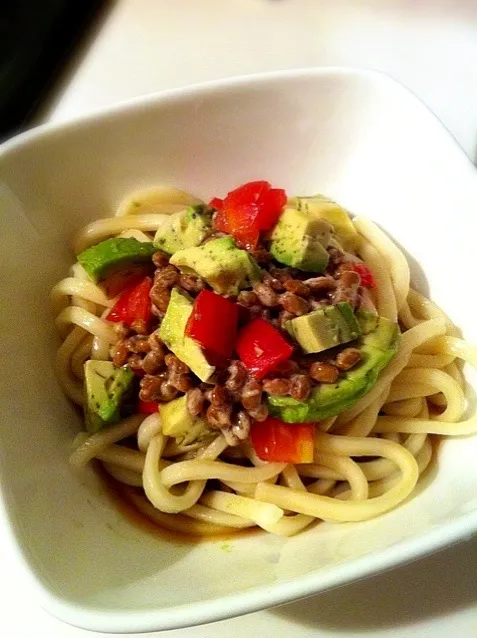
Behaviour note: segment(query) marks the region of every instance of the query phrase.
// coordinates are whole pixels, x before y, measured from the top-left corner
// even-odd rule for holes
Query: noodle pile
[[[458,337],[457,329],[438,307],[411,288],[408,262],[393,242],[370,220],[360,217],[352,220],[362,239],[358,253],[376,278],[375,302],[379,315],[399,323],[403,332],[397,354],[381,373],[374,388],[346,412],[318,424],[313,464],[295,465],[263,462],[248,443],[230,449],[221,434],[207,448],[200,442],[182,446],[162,433],[160,414],[133,416],[94,435],[79,434],[82,441],[71,456],[71,464],[80,468],[97,458],[114,479],[124,484],[128,499],[143,513],[163,527],[186,534],[210,536],[256,526],[275,534],[289,536],[298,533],[317,519],[338,522],[368,520],[390,510],[408,498],[432,457],[431,435],[465,435],[477,432],[477,416],[461,420],[466,407],[464,380],[458,364],[462,361],[477,366],[477,350]],[[110,323],[103,318],[114,302],[89,280],[79,263],[74,264],[71,275],[57,284],[51,294],[57,315],[56,324],[64,340],[56,356],[57,374],[67,395],[78,405],[83,405],[83,364],[86,359],[109,359],[109,348],[118,338]],[[100,241],[118,234],[149,242],[166,215],[201,201],[175,189],[160,188],[136,193],[122,205],[115,217],[92,222],[76,236],[74,246],[76,253]],[[136,436],[137,450],[120,444],[123,439]],[[206,483],[214,478],[212,490]]]

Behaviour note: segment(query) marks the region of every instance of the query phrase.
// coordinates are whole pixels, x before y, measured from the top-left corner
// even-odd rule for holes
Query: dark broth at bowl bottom
[[[260,528],[253,527],[242,530],[231,529],[221,534],[210,534],[186,533],[182,530],[177,528],[177,515],[163,513],[153,508],[140,488],[131,487],[118,481],[105,471],[101,463],[97,462],[95,466],[95,470],[100,478],[101,482],[108,497],[123,516],[130,522],[141,530],[169,541],[184,544],[212,541],[224,541],[240,537],[249,536],[261,532]],[[148,509],[154,509],[154,519],[147,513]]]

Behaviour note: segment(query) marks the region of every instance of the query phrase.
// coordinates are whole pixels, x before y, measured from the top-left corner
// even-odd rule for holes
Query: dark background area
[[[52,88],[60,79],[77,47],[109,4],[108,0],[2,0],[0,10],[0,141],[27,127],[39,107],[47,97]]]

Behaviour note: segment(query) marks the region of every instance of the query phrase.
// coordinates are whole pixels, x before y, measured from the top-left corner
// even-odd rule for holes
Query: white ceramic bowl
[[[135,188],[169,183],[207,198],[251,179],[267,179],[295,194],[323,192],[354,212],[369,215],[382,225],[411,254],[414,276],[448,312],[470,340],[477,341],[476,301],[468,276],[476,270],[477,177],[473,166],[435,118],[410,93],[385,76],[368,72],[323,69],[280,73],[221,82],[164,93],[115,107],[73,123],[42,127],[11,140],[0,148],[0,193],[2,284],[0,307],[3,353],[1,399],[0,455],[3,515],[9,519],[11,534],[46,609],[67,622],[93,630],[126,632],[172,628],[216,620],[290,601],[407,561],[474,533],[477,529],[477,438],[447,440],[439,449],[438,463],[410,501],[376,520],[358,524],[322,525],[288,540],[263,533],[228,541],[179,544],[146,533],[128,522],[104,494],[93,472],[74,473],[67,464],[71,441],[81,425],[78,415],[59,389],[51,366],[57,344],[48,298],[51,286],[66,274],[73,258],[68,241],[74,231],[89,221],[111,214],[120,200]]]

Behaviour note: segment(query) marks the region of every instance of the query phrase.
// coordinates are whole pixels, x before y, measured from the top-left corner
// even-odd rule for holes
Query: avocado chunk
[[[287,322],[286,328],[290,334],[299,344],[305,353],[315,353],[320,352],[355,339],[362,334],[361,328],[351,306],[347,303],[342,302],[335,305],[323,307],[312,312],[295,318]]]
[[[312,214],[327,221],[333,226],[335,234],[345,251],[354,252],[359,244],[359,235],[352,222],[348,212],[333,201],[321,195],[315,195],[310,197],[298,197],[294,200],[298,209],[307,213]]]
[[[121,417],[121,406],[128,396],[126,396],[134,381],[134,373],[128,366],[116,367],[111,361],[89,360],[84,363],[86,397],[85,406],[85,419],[87,431],[93,433],[118,422]]]
[[[287,207],[281,215],[271,234],[270,251],[276,260],[282,263],[305,271],[321,273],[326,269],[329,259],[327,248],[333,228],[328,222],[314,215],[310,215],[307,211]]]
[[[187,444],[210,436],[213,432],[209,427],[205,420],[191,415],[187,409],[185,395],[167,403],[161,404],[160,413],[163,433],[168,436],[174,437]]]
[[[166,313],[159,329],[159,337],[179,359],[189,366],[192,372],[204,382],[214,373],[215,368],[209,364],[199,344],[185,334],[187,323],[193,309],[193,300],[188,296],[180,292],[178,288],[173,288],[171,292],[171,296]]]
[[[178,251],[170,259],[171,264],[178,267],[182,272],[200,275],[218,294],[237,294],[241,289],[249,287],[260,280],[261,272],[259,267],[255,261],[246,251],[237,248],[234,240],[230,237],[225,237],[207,242],[201,246]]]
[[[172,254],[183,249],[199,246],[202,242],[211,232],[212,216],[212,210],[203,205],[189,206],[188,208],[173,214],[159,227],[154,238],[154,246],[159,249],[167,253]]]
[[[78,260],[92,281],[99,284],[103,284],[108,296],[114,296],[123,289],[130,279],[143,272],[144,274],[152,268],[152,256],[156,250],[152,242],[142,242],[132,237],[114,237],[101,242],[87,249],[78,255]]]
[[[367,334],[375,330],[377,326],[379,317],[376,313],[369,311],[361,309],[356,311],[356,317],[360,326],[363,335]]]
[[[374,331],[360,338],[357,344],[362,356],[361,362],[351,370],[343,374],[335,384],[323,384],[314,388],[310,397],[306,402],[300,402],[290,397],[276,396],[269,396],[267,400],[270,414],[290,423],[313,422],[328,418],[339,414],[352,406],[374,386],[381,371],[396,353],[399,339],[399,329],[397,324],[383,317],[379,317],[378,324]]]

